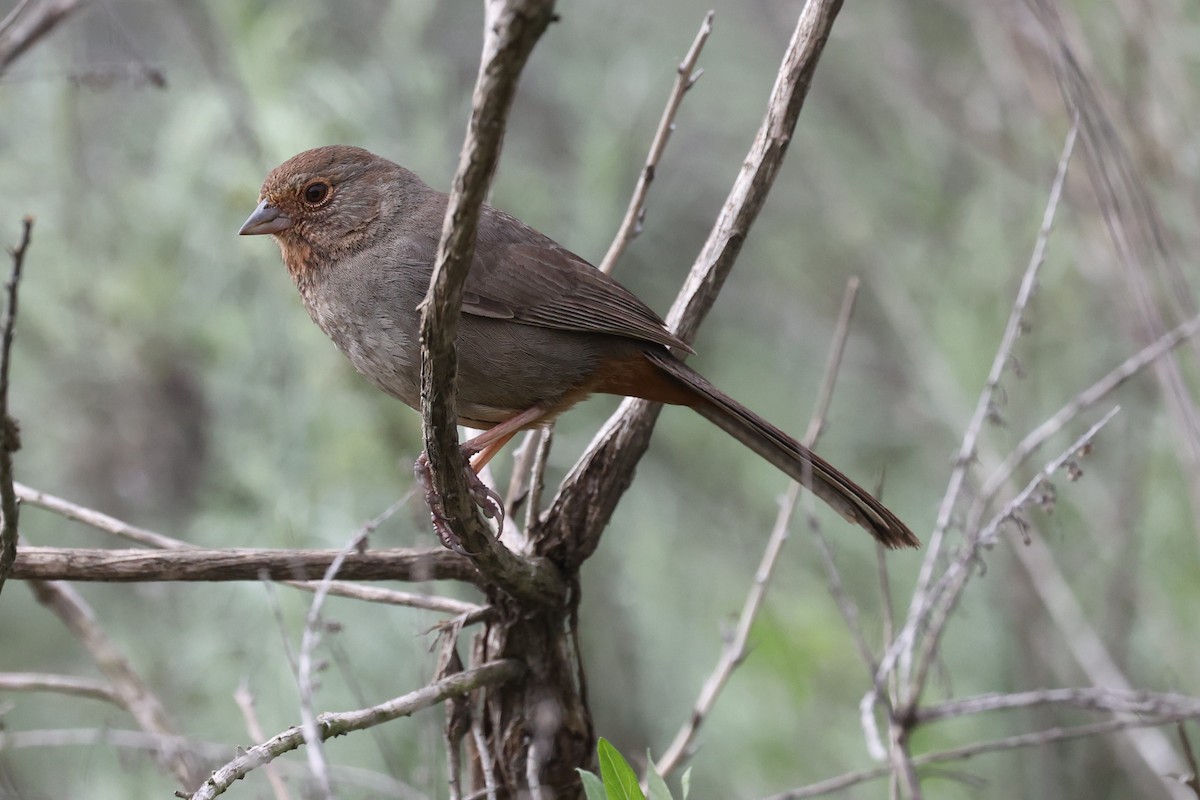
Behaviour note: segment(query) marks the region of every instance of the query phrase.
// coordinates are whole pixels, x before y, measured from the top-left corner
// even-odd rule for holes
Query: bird
[[[476,473],[519,431],[545,425],[583,399],[601,392],[690,407],[812,492],[851,523],[858,524],[888,549],[920,546],[910,528],[876,498],[800,442],[720,390],[676,354],[693,352],[650,307],[618,282],[555,241],[503,211],[485,204],[479,218],[475,251],[464,289],[458,333],[457,417],[460,424],[484,431],[463,445]],[[369,383],[420,411],[420,306],[429,286],[448,199],[406,168],[362,148],[332,144],[301,152],[269,172],[262,185],[257,206],[239,230],[240,235],[272,235],[310,316]],[[440,537],[449,545],[437,520],[436,498],[429,497]]]

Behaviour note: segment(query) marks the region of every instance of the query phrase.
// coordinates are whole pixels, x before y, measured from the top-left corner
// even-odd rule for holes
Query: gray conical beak
[[[272,205],[265,198],[240,228],[239,235],[254,235],[277,234],[291,227],[293,221],[277,207]]]

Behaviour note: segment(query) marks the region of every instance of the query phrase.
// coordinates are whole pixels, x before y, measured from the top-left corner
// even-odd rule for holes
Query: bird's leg
[[[460,446],[465,459],[474,459],[466,473],[468,488],[474,501],[486,518],[498,520],[497,536],[503,529],[504,515],[503,502],[499,494],[480,479],[478,474],[486,465],[518,432],[535,424],[549,413],[547,409],[539,405],[525,410],[483,432]],[[452,530],[442,500],[434,488],[427,454],[423,452],[414,465],[415,475],[424,492],[427,505],[430,509],[432,523],[440,541],[447,548],[464,555],[468,555]]]

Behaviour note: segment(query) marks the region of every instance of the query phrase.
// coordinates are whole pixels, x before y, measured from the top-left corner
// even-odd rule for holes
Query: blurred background
[[[308,318],[271,242],[235,236],[268,169],[304,148],[340,141],[393,158],[445,189],[457,159],[479,56],[481,3],[93,0],[0,74],[0,240],[14,245],[23,213],[37,218],[23,282],[10,404],[21,425],[20,481],[204,547],[336,547],[408,489],[421,435],[418,415],[366,385]],[[836,23],[779,179],[697,344],[694,364],[729,393],[796,434],[807,424],[846,280],[859,275],[864,286],[820,452],[867,486],[884,480],[887,503],[925,539],[1033,245],[1069,122],[1038,25],[1023,3],[849,2]],[[750,584],[786,479],[688,410],[667,409],[632,487],[583,578],[584,654],[598,730],[632,758],[665,749],[714,663]],[[524,72],[492,201],[597,263],[619,224],[681,57],[708,7],[680,0],[566,3]],[[1135,686],[1198,694],[1200,560],[1185,436],[1150,373],[1116,393],[1123,410],[1101,435],[1078,483],[1061,483],[1054,512],[1029,514],[1112,657]],[[805,528],[798,525],[741,668],[702,733],[691,779],[693,798],[753,798],[868,765],[856,704],[869,684]],[[1197,207],[1200,9],[1177,0],[1115,0],[1062,6],[1062,23],[1106,111],[1155,242],[1137,263],[1168,326],[1193,313]],[[297,642],[310,596],[279,588],[280,626],[261,584],[80,585],[102,623],[154,688],[180,732],[230,747],[250,741],[231,695],[246,681],[268,735],[299,720],[284,641]],[[651,191],[645,231],[617,267],[616,277],[664,314],[728,191],[754,134],[801,3],[781,0],[715,0],[716,25]],[[1132,307],[1129,283],[1078,154],[1028,321],[984,436],[987,448],[1004,454],[1023,434],[1148,341]],[[1088,683],[1011,552],[1022,546],[1015,530],[997,546],[953,621],[927,699]],[[333,599],[318,708],[334,711],[382,701],[427,682],[434,666],[425,630],[437,615]],[[1091,739],[981,758],[924,787],[935,798],[1140,797],[1155,781],[1114,756],[1117,740]],[[167,797],[175,786],[146,756],[98,745],[0,751],[0,798]],[[390,774],[421,796],[445,798],[440,710],[328,744],[333,762]],[[86,652],[22,585],[9,582],[0,604],[0,670],[95,674]],[[96,701],[17,693],[0,699],[5,730],[135,727],[125,715]],[[883,636],[874,550],[863,533],[826,514],[821,517],[871,643]],[[969,718],[921,730],[916,753],[1086,719],[1081,713],[1029,712]],[[550,473],[560,479],[617,402],[594,399],[560,420]],[[21,516],[23,541],[37,545],[112,546],[103,535],[29,507]],[[373,536],[375,546],[431,546],[427,512],[414,502]],[[920,555],[889,557],[896,606],[905,609]],[[1082,432],[1111,402],[1064,430],[1020,482]],[[230,796],[269,797],[260,771]],[[1185,386],[1195,386],[1195,349],[1179,351]],[[887,789],[875,782],[840,795],[879,798]],[[340,797],[382,796],[349,782]]]

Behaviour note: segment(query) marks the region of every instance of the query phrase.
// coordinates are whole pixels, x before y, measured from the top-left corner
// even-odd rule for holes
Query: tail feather
[[[697,401],[690,405],[699,413],[811,491],[849,521],[863,527],[887,548],[919,547],[920,541],[903,522],[877,499],[826,461],[789,435],[723,393],[684,363],[665,351],[649,350],[645,354],[650,361],[693,391]]]

